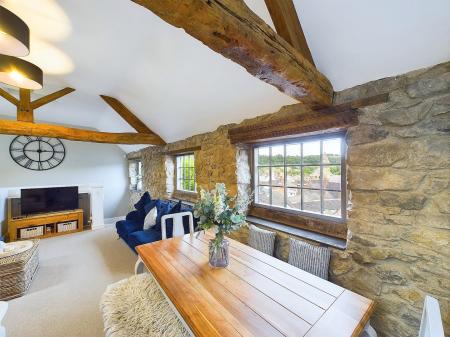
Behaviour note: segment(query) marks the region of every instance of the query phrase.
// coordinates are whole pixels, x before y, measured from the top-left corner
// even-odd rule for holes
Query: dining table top
[[[373,301],[344,288],[306,272],[289,264],[229,238],[230,264],[225,268],[211,268],[208,263],[208,241],[213,238],[213,234],[209,232],[179,237],[138,246],[137,251],[144,263],[176,310],[178,315],[184,322],[195,336],[211,337],[216,336],[276,336],[339,337],[360,336],[374,309]]]

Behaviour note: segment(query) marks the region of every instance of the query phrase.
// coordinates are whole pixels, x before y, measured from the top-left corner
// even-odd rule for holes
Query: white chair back
[[[6,302],[0,301],[0,337],[6,337],[6,334],[5,327],[1,325],[1,322],[5,315],[7,311],[8,307],[8,303]]]
[[[427,295],[425,298],[424,306],[420,328],[419,337],[444,337],[443,325],[442,323],[439,305],[439,303],[436,299],[432,297]]]
[[[169,219],[173,219],[173,237],[181,236],[185,235],[184,231],[183,220],[184,217],[189,217],[189,231],[192,236],[194,232],[193,221],[193,217],[192,212],[184,212],[166,215],[162,216],[161,220],[161,224],[162,240],[167,239],[167,234],[166,221]]]

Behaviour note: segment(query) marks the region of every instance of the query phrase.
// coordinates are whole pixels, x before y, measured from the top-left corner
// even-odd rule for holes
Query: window
[[[139,158],[135,160],[130,160],[129,163],[129,169],[130,189],[132,191],[141,191],[142,189],[142,162]]]
[[[177,182],[177,190],[182,191],[192,192],[196,192],[195,172],[194,157],[194,153],[186,154],[176,156],[176,166],[177,172],[176,176]]]
[[[344,156],[345,150],[343,138],[335,135],[326,137],[292,140],[280,143],[254,146],[254,171],[255,204],[286,209],[295,212],[313,214],[328,217],[344,219],[346,206],[345,189],[345,173]]]

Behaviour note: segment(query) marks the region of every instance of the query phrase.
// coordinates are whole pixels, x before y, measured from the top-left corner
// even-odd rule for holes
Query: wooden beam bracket
[[[31,102],[31,107],[32,109],[36,109],[51,102],[60,98],[74,91],[75,91],[75,89],[68,87],[65,88],[58,91],[42,97],[38,99]]]
[[[165,142],[160,136],[155,133],[149,128],[136,116],[121,102],[117,99],[109,96],[104,95],[100,95],[101,98],[114,110],[131,126],[138,132],[144,134],[152,134],[159,138],[161,143],[165,144]]]

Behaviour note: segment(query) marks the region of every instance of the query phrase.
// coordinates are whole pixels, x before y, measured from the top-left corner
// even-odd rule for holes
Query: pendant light
[[[0,54],[4,54],[12,56],[25,56],[29,54],[30,50],[30,31],[25,22],[13,13],[5,8],[0,6]]]
[[[0,55],[0,82],[6,83],[6,84],[25,89],[37,90],[43,88],[43,73],[41,69],[37,66],[33,64],[22,59],[6,55]]]

